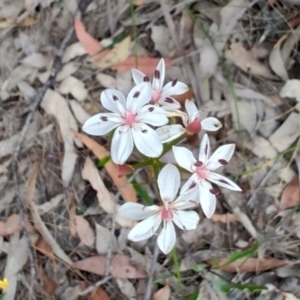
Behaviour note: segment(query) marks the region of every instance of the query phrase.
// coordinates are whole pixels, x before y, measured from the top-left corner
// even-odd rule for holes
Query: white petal
[[[133,150],[133,139],[131,130],[122,131],[122,126],[120,126],[114,133],[112,140],[111,147],[111,155],[112,159],[116,164],[120,164],[120,165],[124,164],[132,152]]]
[[[144,82],[144,77],[145,79],[146,75],[140,71],[136,69],[132,69],[132,75],[134,83],[137,84]]]
[[[149,82],[142,82],[135,86],[129,93],[127,97],[127,109],[131,111],[133,113],[137,113],[140,108],[142,107],[146,104],[150,102],[152,96],[151,95],[152,90]]]
[[[234,152],[235,148],[235,144],[228,144],[226,145],[220,146],[213,154],[209,159],[207,163],[207,167],[211,170],[214,170],[218,168],[223,165],[227,164],[231,158]]]
[[[192,169],[193,164],[197,161],[196,160],[193,155],[191,151],[186,148],[173,146],[172,148],[175,159],[178,165],[187,170],[191,172],[193,172]]]
[[[184,230],[192,230],[196,229],[200,219],[198,214],[196,212],[192,211],[173,211],[174,215],[173,222],[180,228]]]
[[[185,133],[185,129],[179,124],[172,124],[174,125],[169,125],[158,128],[156,131],[159,136],[162,143],[166,143],[172,141],[180,136]]]
[[[185,109],[187,113],[188,117],[188,122],[189,124],[192,120],[193,121],[194,116],[197,115],[199,111],[194,102],[190,100],[186,100],[185,103]]]
[[[174,81],[168,83],[163,87],[162,94],[165,98],[166,97],[174,95],[179,95],[184,93],[188,91],[188,86],[184,83],[176,80],[172,80]]]
[[[165,65],[163,57],[159,62],[154,73],[152,87],[155,91],[161,91],[162,89],[165,77]]]
[[[180,209],[180,210],[192,208],[198,205],[199,203],[199,191],[196,187],[192,189],[180,194],[176,200],[171,204],[171,207],[175,209]]]
[[[199,184],[200,196],[200,204],[201,206],[203,211],[207,218],[212,218],[210,217],[214,214],[216,206],[216,199],[215,195],[210,192],[210,190],[200,185]]]
[[[174,226],[172,221],[166,221],[163,228],[160,233],[157,240],[158,245],[161,250],[164,254],[168,254],[173,248],[176,242],[176,234]]]
[[[204,164],[206,165],[210,151],[210,144],[209,139],[207,134],[205,134],[200,144],[199,156],[198,160]]]
[[[183,185],[180,191],[180,195],[181,194],[185,193],[193,189],[195,189],[195,186],[199,183],[199,179],[197,174],[195,172]]]
[[[169,96],[165,97],[164,95],[161,95],[158,101],[159,104],[162,105],[162,108],[168,110],[176,110],[180,108],[181,106],[179,102],[173,98]]]
[[[142,220],[147,218],[153,215],[159,211],[159,207],[155,205],[149,206],[145,206],[138,203],[128,202],[119,207],[119,213],[125,218],[133,220]]]
[[[219,130],[222,126],[222,124],[217,118],[211,117],[210,117],[203,119],[201,122],[201,126],[203,130],[208,131],[215,131]]]
[[[137,148],[140,152],[146,156],[151,157],[159,157],[163,151],[163,147],[158,135],[152,128],[145,124],[139,123],[140,124],[135,124],[135,125],[132,129],[133,136],[134,142]]]
[[[178,192],[180,185],[180,175],[179,171],[175,166],[171,164],[168,164],[163,167],[158,176],[158,180],[157,181],[160,192],[160,195],[163,201],[165,201],[172,202],[175,198]]]
[[[95,135],[98,136],[103,135],[111,131],[115,128],[121,124],[114,122],[113,122],[108,118],[113,117],[115,117],[115,114],[111,113],[100,113],[88,119],[84,124],[82,128],[83,131],[91,135]]]
[[[105,108],[110,111],[117,113],[119,113],[119,108],[117,104],[119,102],[124,108],[126,103],[124,95],[119,91],[115,89],[105,89],[101,94],[100,99],[103,106]]]
[[[156,215],[151,216],[134,226],[134,228],[130,231],[128,235],[128,239],[137,242],[137,241],[141,241],[149,238],[156,232],[161,222],[161,219],[159,214],[154,214]]]
[[[220,186],[227,188],[231,190],[238,191],[242,191],[242,189],[236,184],[232,181],[226,177],[216,173],[212,172],[211,171],[207,177],[207,181],[208,180]]]
[[[157,106],[151,105],[146,105],[140,109],[136,118],[137,121],[155,126],[161,126],[167,124],[169,120],[168,119],[165,110]]]

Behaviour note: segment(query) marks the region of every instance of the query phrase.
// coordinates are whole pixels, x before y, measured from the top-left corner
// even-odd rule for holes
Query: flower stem
[[[170,150],[171,150],[173,146],[177,144],[185,138],[186,138],[187,134],[188,133],[183,133],[181,136],[174,140],[169,143],[170,144],[165,145],[165,146],[162,153],[160,157],[161,157]]]
[[[179,263],[177,255],[175,248],[173,248],[171,252],[171,254],[174,265],[177,281],[179,285],[179,290],[180,288],[181,293],[183,293],[183,290],[181,282],[181,275],[180,270]]]

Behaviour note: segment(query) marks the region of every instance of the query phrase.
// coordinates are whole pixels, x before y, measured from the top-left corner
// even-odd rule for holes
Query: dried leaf
[[[280,210],[282,210],[293,207],[299,204],[300,202],[300,194],[299,181],[299,177],[297,174],[290,183],[286,185],[282,193],[280,202],[279,207]]]
[[[281,152],[287,149],[296,141],[299,136],[299,114],[295,112],[292,112],[285,120],[281,126],[270,136],[269,140],[274,148],[279,152]]]
[[[274,46],[270,54],[269,58],[269,62],[270,66],[275,74],[279,76],[281,79],[285,81],[289,79],[287,71],[285,67],[284,62],[281,55],[281,46],[282,42],[286,39],[287,35],[284,35]]]
[[[90,226],[88,221],[82,216],[81,215],[77,215],[76,217],[75,215],[75,224],[77,233],[81,241],[84,245],[91,246],[94,244],[95,240],[95,236],[94,232]]]
[[[83,179],[90,181],[92,188],[97,191],[97,197],[100,205],[103,209],[105,211],[109,214],[113,214],[116,210],[117,214],[116,215],[116,220],[121,226],[130,227],[134,226],[135,222],[124,218],[117,212],[118,206],[116,207],[113,199],[110,193],[106,188],[101,178],[97,169],[91,159],[87,157],[84,167],[82,171],[82,175]]]
[[[281,260],[273,258],[264,258],[262,261],[257,258],[253,258],[249,257],[251,258],[245,258],[239,259],[230,264],[227,265],[223,267],[221,267],[221,270],[232,273],[239,272],[245,273],[260,272],[272,269],[290,264],[291,262],[287,260]],[[229,260],[226,258],[218,258],[216,259],[207,261],[209,265],[216,266],[216,261],[219,263],[217,264],[221,266],[224,264]]]
[[[170,288],[169,284],[166,284],[165,286],[156,292],[153,296],[152,300],[169,300],[170,298]]]
[[[82,107],[80,103],[79,103],[75,100],[70,100],[69,103],[73,113],[75,117],[80,124],[84,124],[86,120],[87,120],[91,117]]]
[[[59,194],[54,197],[49,200],[51,201],[48,201],[38,206],[38,209],[41,216],[48,212],[57,206],[64,198],[64,194]]]
[[[129,279],[144,278],[147,277],[141,272],[133,266],[131,265],[129,257],[122,254],[116,254],[112,259],[110,264],[111,270],[111,276],[118,278],[125,278]],[[103,275],[105,272],[106,260],[106,256],[95,256],[82,260],[73,263],[72,267],[85,271],[99,275]]]
[[[214,214],[211,218],[212,221],[217,222],[226,223],[224,224],[230,223],[234,223],[239,221],[234,214],[226,213],[228,214]]]
[[[125,201],[136,202],[137,200],[137,196],[136,192],[131,184],[128,184],[128,181],[126,177],[118,178],[118,167],[115,163],[110,160],[105,164],[105,168],[119,190],[121,190],[121,195]],[[110,155],[110,153],[102,146],[87,136],[81,133],[75,132],[77,131],[72,131],[76,137],[80,139],[85,146],[94,153],[95,156],[100,160]]]
[[[84,87],[84,83],[73,76],[69,76],[63,80],[59,86],[58,91],[62,94],[71,94],[74,98],[80,102],[84,101],[87,97],[88,96],[88,92],[86,88]]]
[[[9,235],[21,230],[20,220],[20,216],[16,214],[13,214],[9,216],[5,223],[5,234],[8,235]]]
[[[128,299],[132,300],[137,299],[137,294],[136,290],[134,286],[129,280],[125,279],[117,278],[116,281],[119,288],[123,295],[127,297]]]
[[[256,59],[251,52],[246,50],[241,44],[237,43],[233,43],[228,50],[225,51],[225,57],[229,60],[234,64],[245,72],[255,76],[261,76],[270,79],[276,79],[277,77],[271,74],[271,73],[267,67],[258,61]]]
[[[52,260],[54,261],[55,259],[55,257],[52,249],[49,245],[40,234],[34,246],[35,249],[41,253],[48,257]]]
[[[110,298],[106,292],[100,287],[97,287],[91,292],[87,294],[88,300],[110,300]],[[80,281],[79,283],[82,290],[88,288],[91,284],[85,281]]]
[[[130,44],[131,40],[129,35],[118,44],[115,45],[115,46],[110,52],[101,59],[96,62],[95,62],[90,66],[93,68],[103,70],[110,67],[120,63],[124,61],[130,54]]]
[[[111,243],[111,246],[112,252],[116,252],[117,248],[117,240],[115,236],[116,235],[112,235],[110,230],[107,228],[96,223],[96,247],[97,253],[101,255],[105,255],[108,251],[109,246]],[[112,242],[109,241],[112,239]]]
[[[40,53],[34,53],[22,60],[21,63],[27,66],[38,69],[46,68],[49,65],[50,61],[50,60]]]
[[[43,288],[49,297],[53,297],[53,296],[55,292],[58,287],[58,283],[47,275],[45,271],[45,270],[40,267],[39,266],[37,273],[38,277],[40,280]]]
[[[71,112],[67,102],[58,92],[48,89],[45,95],[41,104],[42,108],[49,114],[53,115],[57,119],[60,129],[61,134],[64,141],[64,154],[62,170],[62,179],[65,186],[69,184],[75,167],[77,155],[76,155],[74,146],[74,142],[80,147],[82,147],[82,143],[73,137],[70,133],[70,129],[77,130],[77,123],[74,117]]]
[[[300,102],[300,80],[298,79],[293,79],[286,81],[285,85],[281,88],[280,92],[280,96],[282,97],[286,97],[290,98],[295,99],[299,102]]]
[[[4,20],[0,21],[0,29],[6,28],[15,24],[17,25],[15,26],[24,27],[31,26],[36,24],[40,21],[39,20],[29,17],[28,17],[24,19],[20,22],[16,23],[17,19],[15,18],[9,17],[11,18],[7,18]]]
[[[282,292],[281,294],[285,296],[285,299],[283,300],[300,300],[299,298],[298,298],[294,295],[290,293]]]
[[[39,164],[35,163],[28,180],[27,185],[26,194],[26,198],[30,208],[35,228],[38,230],[44,239],[49,245],[57,257],[58,257],[63,261],[68,264],[70,264],[73,262],[71,260],[62,249],[53,237],[48,229],[42,220],[38,212],[38,209],[35,204],[33,200],[34,200],[34,193],[36,185],[37,176],[39,172]]]
[[[130,56],[122,62],[111,67],[111,69],[116,70],[120,72],[123,72],[135,68],[144,73],[147,75],[152,75],[154,72],[155,68],[158,63],[160,59],[157,58],[141,57]],[[167,58],[164,58],[166,66],[166,67],[171,64],[172,60]]]
[[[96,78],[101,85],[106,88],[116,88],[116,79],[112,76],[102,73],[98,73],[96,77]]]
[[[93,38],[90,34],[88,34],[81,20],[80,16],[76,16],[74,20],[74,26],[76,34],[77,37],[80,42],[89,55],[93,57],[95,61],[99,60],[107,54],[111,50],[106,50],[100,53],[99,53],[102,49],[102,47],[97,40]]]
[[[74,204],[73,203],[69,211],[69,227],[71,235],[74,237],[77,235],[76,225],[75,225],[76,209],[76,205]]]
[[[80,42],[78,42],[71,45],[66,49],[62,59],[63,64],[64,63],[66,63],[70,61],[78,56],[81,56],[87,54],[87,52],[83,46]]]

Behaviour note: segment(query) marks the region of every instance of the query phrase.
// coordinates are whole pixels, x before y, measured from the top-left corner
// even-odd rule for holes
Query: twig
[[[178,52],[181,53],[183,50],[181,46],[180,41],[176,32],[174,23],[171,17],[170,12],[165,2],[165,0],[160,0],[160,3],[161,7],[165,20],[166,24],[167,24],[174,43],[176,47]],[[187,72],[190,79],[194,94],[195,94],[196,102],[200,105],[202,105],[203,100],[202,102],[201,96],[195,75],[193,70],[187,58],[183,56],[183,61]]]
[[[91,292],[95,290],[98,287],[102,285],[107,282],[107,281],[111,279],[111,276],[108,276],[104,278],[92,285],[80,292],[79,295],[82,296],[86,295]]]
[[[159,252],[159,248],[157,243],[154,244],[156,245],[155,247],[152,260],[150,272],[150,276],[149,276],[147,284],[145,293],[144,300],[150,300],[151,296],[152,288],[151,290],[152,285],[153,277],[155,271],[155,267],[157,260]]]
[[[24,207],[21,196],[20,191],[18,180],[18,173],[17,162],[18,156],[21,150],[22,144],[36,110],[39,106],[43,99],[47,89],[55,83],[56,76],[60,70],[62,63],[61,63],[63,55],[67,45],[71,38],[74,31],[74,25],[68,31],[59,48],[55,56],[49,78],[39,91],[35,98],[34,102],[31,106],[24,125],[19,138],[15,146],[14,151],[12,155],[13,159],[12,158],[11,168],[13,176],[15,187],[16,188],[17,204],[20,216],[20,223],[23,233],[28,245],[29,251],[29,256],[31,275],[31,282],[29,290],[29,294],[28,299],[31,299],[33,295],[33,290],[34,282],[36,274],[36,270],[34,258],[34,251],[30,239],[29,235],[26,229]],[[82,14],[85,10],[91,1],[92,0],[81,0],[78,6],[77,14]]]

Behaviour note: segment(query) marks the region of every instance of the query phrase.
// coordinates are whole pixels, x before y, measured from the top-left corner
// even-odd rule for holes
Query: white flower
[[[211,117],[206,118],[201,121],[200,117],[200,113],[193,101],[189,100],[185,100],[185,109],[187,113],[184,113],[178,110],[176,116],[181,116],[184,126],[180,124],[167,125],[159,128],[156,130],[163,144],[171,141],[179,137],[185,133],[189,134],[193,134],[198,133],[202,130],[209,131],[216,131],[222,127],[221,123],[217,118]],[[172,115],[172,111],[168,114]]]
[[[124,95],[117,90],[112,89],[108,89],[102,92],[101,99],[102,106],[113,113],[101,113],[92,117],[85,122],[82,129],[87,133],[93,135],[103,135],[111,131],[116,128],[112,139],[111,148],[111,157],[114,162],[121,165],[125,163],[131,153],[132,153],[134,144],[141,153],[149,157],[157,157],[162,153],[163,147],[161,142],[157,134],[154,129],[147,125],[158,126],[165,125],[168,121],[165,111],[161,108],[153,105],[148,104],[151,97],[151,89],[147,83],[142,83],[135,86],[129,93],[126,101]]]
[[[177,168],[173,164],[168,164],[160,171],[158,178],[158,185],[163,205],[159,206],[155,205],[147,206],[137,203],[128,202],[122,205],[119,210],[120,213],[123,217],[134,220],[144,220],[139,223],[129,232],[128,239],[134,241],[140,241],[150,238],[158,229],[161,223],[163,223],[163,227],[157,238],[158,245],[162,252],[166,254],[170,252],[174,246],[176,241],[176,234],[173,222],[181,229],[189,230],[196,229],[197,225],[199,221],[199,217],[197,213],[193,211],[184,211],[182,210],[196,206],[194,201],[189,201],[189,193],[182,194],[177,199],[176,197],[180,184],[180,174]]]
[[[194,192],[194,196],[199,199],[200,204],[206,216],[209,218],[213,215],[216,205],[216,195],[218,194],[218,190],[212,186],[210,182],[229,189],[237,191],[242,191],[234,182],[223,176],[214,172],[219,167],[228,163],[234,153],[235,145],[233,144],[224,145],[220,147],[214,152],[209,159],[210,147],[209,140],[207,134],[205,134],[201,143],[198,160],[195,159],[191,151],[183,147],[179,147],[173,146],[173,151],[176,162],[183,168],[189,171],[193,174],[182,187],[181,193],[190,192]]]
[[[184,93],[188,90],[188,86],[182,82],[175,80],[172,81],[163,86],[165,77],[165,66],[164,59],[161,59],[158,64],[154,73],[152,85],[152,93],[151,104],[159,104],[170,109],[175,109],[180,108],[180,104],[173,98],[171,96],[175,95],[179,95]],[[149,82],[149,77],[140,71],[132,68],[132,77],[136,85],[142,82]]]

